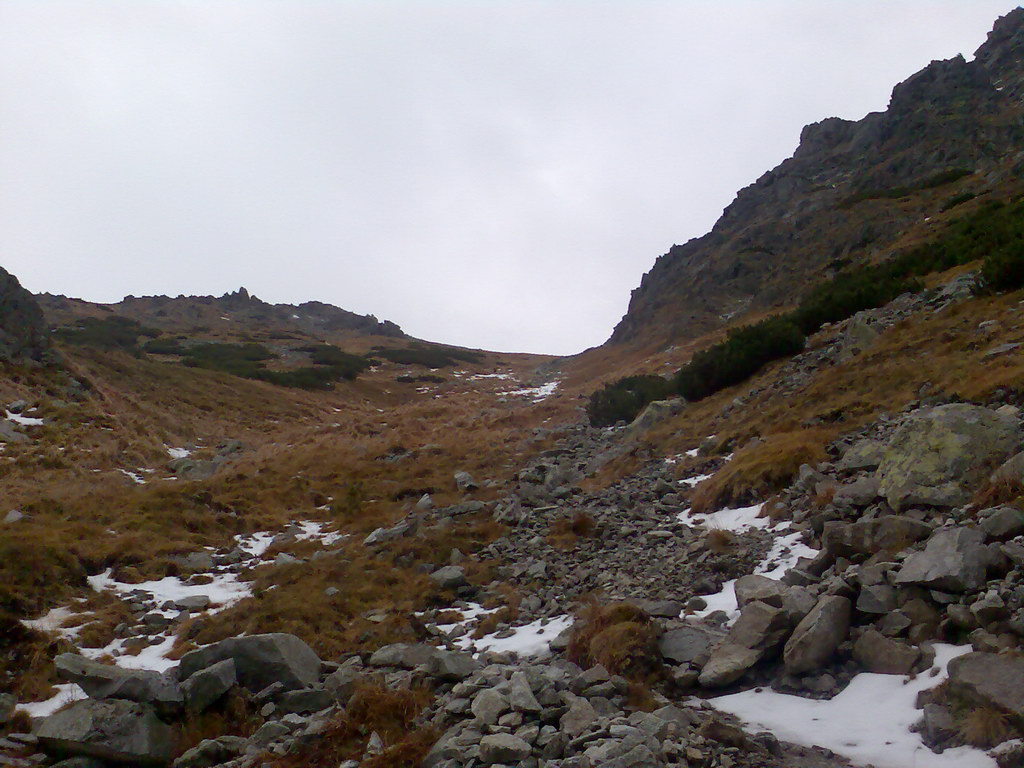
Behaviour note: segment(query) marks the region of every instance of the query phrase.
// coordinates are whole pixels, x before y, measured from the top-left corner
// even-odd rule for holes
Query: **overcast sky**
[[[29,288],[111,303],[128,294],[220,294],[243,285],[268,302],[319,300],[391,320],[420,338],[491,349],[568,354],[603,342],[626,309],[630,292],[660,253],[707,231],[738,190],[793,153],[802,125],[831,115],[855,119],[886,106],[892,86],[935,59],[973,53],[997,17],[1018,4],[1001,0],[610,1],[316,2],[299,0],[91,1],[0,0],[0,262]]]

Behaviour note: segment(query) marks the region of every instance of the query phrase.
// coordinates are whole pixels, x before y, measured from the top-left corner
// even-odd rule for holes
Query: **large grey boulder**
[[[727,641],[717,647],[701,671],[698,681],[701,686],[707,688],[722,687],[738,680],[762,658],[764,654],[762,650],[749,648]]]
[[[481,668],[481,664],[469,653],[437,649],[427,662],[427,668],[428,674],[441,680],[450,681],[458,681],[463,680],[471,676]]]
[[[875,673],[905,675],[910,673],[920,657],[920,650],[903,642],[886,637],[874,629],[868,629],[855,643],[853,649],[853,658],[867,671]]]
[[[1008,715],[1018,727],[1024,727],[1024,658],[1013,655],[974,652],[960,656],[949,662],[948,667],[950,692],[966,698],[975,704],[994,707]]]
[[[0,422],[0,442],[7,443],[26,443],[30,441],[29,436],[19,431],[15,423],[3,418]]]
[[[479,487],[470,473],[461,470],[454,473],[454,481],[457,489],[461,492],[470,492],[478,489]]]
[[[822,535],[823,546],[832,556],[872,555],[882,550],[898,551],[915,542],[927,538],[933,529],[926,523],[905,517],[890,515],[870,520],[860,520],[854,523],[831,521],[825,523]]]
[[[172,732],[170,727],[159,719],[152,708],[142,704],[118,699],[79,701],[45,719],[37,732],[40,747],[48,754],[56,756],[84,756],[127,765],[164,765],[169,762],[172,748]]]
[[[205,710],[219,699],[238,683],[234,658],[229,658],[198,671],[193,674],[180,685],[184,695],[187,708],[193,711],[200,712]]]
[[[182,690],[176,682],[152,670],[126,669],[112,665],[103,664],[73,653],[63,653],[54,658],[56,673],[59,679],[79,685],[90,698],[97,699],[119,699],[152,704],[163,710],[172,710],[181,706],[184,700]]]
[[[784,647],[783,658],[786,670],[791,674],[801,674],[819,669],[828,662],[838,647],[845,640],[849,630],[852,607],[850,600],[840,596],[824,596],[798,625]]]
[[[691,664],[698,667],[702,666],[710,656],[712,649],[724,639],[724,633],[705,625],[689,623],[682,626],[672,628],[664,632],[659,639],[659,647],[663,657],[667,660],[676,664]]]
[[[484,765],[505,764],[517,763],[526,759],[530,756],[532,749],[531,745],[523,739],[509,733],[498,733],[485,736],[481,739],[479,752],[480,760]]]
[[[728,641],[740,646],[765,651],[770,650],[786,639],[792,627],[785,612],[781,607],[777,608],[760,601],[753,601],[744,606],[739,617],[728,633]]]
[[[306,687],[318,681],[320,673],[321,661],[314,651],[301,639],[293,635],[282,633],[271,633],[244,637],[230,638],[191,652],[182,657],[179,667],[180,679],[187,679],[195,673],[227,659],[233,659],[238,680],[240,684],[251,691],[257,692],[276,682],[280,682],[285,690]]]
[[[842,471],[873,470],[879,466],[884,456],[885,444],[880,441],[868,439],[864,439],[855,443],[848,448],[836,464],[836,468]]]
[[[957,527],[939,530],[929,539],[923,551],[911,555],[894,578],[897,584],[915,584],[944,591],[960,593],[979,588],[985,583],[988,553],[984,543],[984,534],[978,530]]]
[[[756,601],[762,602],[777,608],[782,608],[784,598],[791,587],[783,582],[761,575],[745,575],[735,581],[734,590],[738,606],[742,609],[749,603]]]
[[[950,404],[920,410],[897,430],[889,444],[877,472],[880,483],[880,492],[895,511],[919,504],[934,506],[957,506],[969,501],[971,486],[983,478],[991,465],[1019,449],[1023,436],[1017,418],[983,407],[966,404]]]
[[[669,400],[654,401],[648,404],[625,430],[624,435],[628,438],[634,438],[649,430],[655,426],[680,413],[687,403],[683,398],[674,398]]]
[[[411,670],[421,666],[429,666],[433,660],[441,651],[436,647],[424,644],[411,644],[400,643],[384,646],[373,653],[367,662],[369,666],[378,667],[398,667]]]
[[[466,576],[465,571],[461,566],[449,565],[438,569],[430,574],[429,578],[439,587],[443,589],[456,589],[468,583]]]

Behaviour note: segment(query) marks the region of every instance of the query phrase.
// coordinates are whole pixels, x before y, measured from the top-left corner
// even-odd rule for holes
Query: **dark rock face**
[[[169,762],[172,746],[171,728],[157,718],[153,710],[145,705],[117,699],[102,701],[86,700],[78,702],[46,719],[38,732],[39,744],[48,754],[93,757],[112,763],[131,765],[164,765]]]
[[[227,659],[233,659],[238,683],[252,691],[260,691],[274,683],[281,683],[285,690],[291,690],[306,687],[318,681],[320,670],[320,659],[300,638],[282,633],[267,634],[230,638],[186,654],[181,659],[179,673],[181,680],[187,682],[192,675]]]
[[[941,201],[929,209],[898,205],[873,192],[926,186],[929,179],[953,170],[971,171],[989,184],[1014,177],[1024,171],[1024,127],[1021,123],[1024,81],[1024,10],[1018,9],[999,20],[971,63],[961,57],[933,63],[894,88],[888,109],[854,122],[831,117],[804,128],[795,154],[738,193],[709,234],[671,248],[644,277],[632,295],[628,311],[611,335],[610,343],[643,341],[676,342],[719,328],[726,319],[738,313],[788,303],[835,260],[856,259],[884,249],[912,224],[933,213]]]
[[[0,361],[11,362],[28,361],[45,362],[49,361],[50,349],[47,329],[42,310],[31,293],[22,287],[15,277],[0,267]]]

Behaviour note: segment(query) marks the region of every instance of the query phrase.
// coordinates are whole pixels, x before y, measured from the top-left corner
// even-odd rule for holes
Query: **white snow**
[[[258,532],[248,536],[236,535],[234,539],[238,542],[238,547],[249,554],[254,558],[260,558],[269,548],[274,538],[274,534],[270,532]]]
[[[703,474],[681,479],[678,483],[692,488],[701,482],[710,478],[711,474]]]
[[[54,632],[66,639],[74,639],[78,633],[80,627],[66,628],[61,626],[65,621],[78,613],[65,606],[54,608],[40,618],[28,620],[22,620],[22,624],[27,627],[42,632]]]
[[[137,484],[144,484],[147,482],[140,475],[134,472],[128,470],[122,469],[117,470],[132,480]]]
[[[474,640],[468,636],[456,639],[456,644],[464,648],[478,653],[483,651],[502,652],[514,652],[521,656],[541,656],[550,653],[549,643],[572,624],[572,616],[560,616],[549,620],[541,619],[528,624],[513,628],[513,634],[500,639],[493,634]]]
[[[914,706],[918,692],[935,687],[946,678],[946,666],[950,660],[971,650],[970,646],[955,646],[936,644],[936,675],[922,674],[913,680],[904,676],[863,673],[856,676],[845,690],[829,701],[805,699],[764,689],[756,689],[711,700],[714,707],[737,716],[755,730],[769,730],[781,739],[809,746],[815,745],[827,748],[855,762],[880,768],[995,768],[995,761],[980,751],[967,747],[951,749],[936,755],[908,728],[922,716]]]
[[[35,418],[13,413],[9,411],[6,411],[6,419],[12,422],[25,426],[40,426],[46,424],[43,418]]]
[[[33,718],[49,716],[67,704],[87,697],[86,693],[77,684],[67,683],[54,686],[59,692],[47,700],[39,702],[22,703],[18,704],[17,709],[26,713]]]
[[[488,379],[498,379],[507,380],[515,378],[512,372],[504,372],[506,373],[475,374],[469,377],[469,380],[474,381]]]
[[[210,574],[213,580],[206,584],[187,584],[177,577],[169,576],[161,579],[132,584],[118,582],[111,578],[111,569],[99,574],[87,578],[89,583],[95,591],[111,590],[120,593],[130,593],[136,590],[142,590],[151,594],[158,605],[168,601],[176,601],[186,597],[205,595],[214,603],[219,605],[221,609],[251,595],[251,585],[240,581],[237,573],[227,572]],[[212,614],[219,609],[211,609]]]
[[[771,520],[766,517],[759,517],[763,504],[758,504],[752,506],[736,508],[726,508],[704,516],[703,523],[707,528],[715,528],[740,533],[753,529],[768,529],[771,525]],[[696,519],[689,509],[677,514],[677,519],[684,524],[695,525]]]
[[[695,448],[686,451],[685,454],[687,456],[693,458],[697,457],[699,452],[699,448]]]
[[[174,447],[166,447],[167,453],[174,459],[179,459],[188,457],[191,453],[190,449]]]
[[[557,389],[559,385],[559,381],[552,381],[540,386],[507,391],[498,393],[501,395],[508,396],[520,396],[532,398],[534,402],[540,402],[552,395]]]
[[[325,524],[321,522],[309,521],[304,521],[297,524],[303,531],[295,536],[298,541],[314,539],[318,539],[323,546],[329,546],[334,543],[347,537],[345,534],[334,532],[325,532],[322,530]]]

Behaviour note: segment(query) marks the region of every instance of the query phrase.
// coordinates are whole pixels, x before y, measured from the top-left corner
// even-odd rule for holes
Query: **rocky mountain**
[[[323,302],[311,301],[296,305],[266,303],[243,288],[219,297],[209,296],[129,296],[115,304],[99,304],[58,295],[42,294],[37,297],[50,325],[63,325],[85,317],[98,317],[114,314],[135,320],[143,325],[167,331],[188,331],[198,326],[222,327],[225,322],[263,326],[283,330],[292,329],[316,336],[328,334],[354,334],[402,338],[407,337],[399,326],[387,320],[381,321],[372,315],[360,315]]]
[[[936,61],[894,88],[887,110],[853,121],[829,118],[805,127],[794,155],[741,191],[708,234],[672,248],[657,261],[633,292],[627,312],[610,337],[611,344],[638,342],[675,343],[721,327],[732,317],[795,302],[809,279],[848,264],[886,258],[909,228],[938,213],[956,192],[980,195],[1000,185],[1014,184],[1024,171],[1024,55],[1024,9],[1019,8],[1000,19],[971,62],[960,57]]]
[[[7,362],[29,361],[42,362],[46,360],[50,352],[46,323],[39,305],[31,293],[21,286],[18,279],[0,267],[0,360]]]

